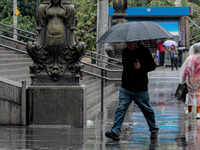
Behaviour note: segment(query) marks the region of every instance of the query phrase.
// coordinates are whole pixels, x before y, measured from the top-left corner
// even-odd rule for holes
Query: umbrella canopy
[[[178,47],[178,45],[176,41],[171,40],[167,40],[162,44],[167,47],[171,47],[173,45],[176,47]]]
[[[145,22],[136,22],[124,23],[118,24],[108,29],[101,37],[97,42],[98,43],[120,42],[129,42],[134,41],[149,40],[158,39],[171,38],[174,36],[163,27],[156,23],[148,21],[143,21]]]

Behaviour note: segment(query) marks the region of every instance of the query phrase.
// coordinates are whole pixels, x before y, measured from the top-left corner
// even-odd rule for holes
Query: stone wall
[[[22,89],[20,84],[6,79],[0,77],[0,125],[20,125],[21,123],[21,105],[22,93]]]

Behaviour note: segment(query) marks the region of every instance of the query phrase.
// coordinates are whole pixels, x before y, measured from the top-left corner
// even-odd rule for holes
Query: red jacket
[[[165,50],[162,44],[163,43],[158,43],[157,46],[157,50],[158,48],[159,52],[165,52]]]

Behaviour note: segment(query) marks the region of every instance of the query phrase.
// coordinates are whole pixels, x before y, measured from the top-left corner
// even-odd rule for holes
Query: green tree
[[[28,16],[33,17],[34,16],[35,18],[36,12],[36,0],[31,0],[33,1],[27,0],[19,0],[17,1],[18,3],[18,8],[19,10],[21,15],[24,16]]]
[[[9,0],[1,0],[0,3],[0,22],[3,18],[4,19],[10,15],[14,14],[13,13],[13,1]]]
[[[77,26],[78,29],[77,34],[79,40],[84,42],[87,44],[88,48],[88,50],[93,50],[93,52],[96,48],[96,28],[95,30],[97,20],[97,1],[95,0],[71,0],[75,5],[77,8],[77,14],[79,21],[78,25]],[[86,34],[88,32],[90,33]],[[92,30],[93,28],[94,30]],[[90,32],[88,31],[92,31]]]
[[[191,2],[199,6],[200,6],[200,1],[198,0],[188,0],[188,2]]]
[[[151,1],[152,0],[139,0],[141,1],[135,0],[129,0],[128,2],[128,6],[131,7],[144,7],[149,5]]]
[[[22,16],[20,13],[18,16],[18,28],[21,29],[31,32],[35,33],[36,32],[36,28],[35,17],[26,16]],[[1,20],[1,23],[6,24],[12,26],[13,26],[13,15],[8,14],[10,15],[4,19]],[[2,34],[9,37],[13,37],[13,34],[9,33],[10,32],[13,32],[13,28],[12,30],[11,28],[2,26],[1,28],[7,31],[9,31],[9,32],[4,32],[0,31],[1,32],[0,34]],[[26,33],[22,31],[18,31],[18,34],[34,39],[35,37],[33,35]],[[18,40],[25,42],[30,41],[30,39],[24,38],[22,36],[18,36]]]
[[[79,40],[84,42],[88,45],[88,49],[91,50],[95,50],[96,44],[96,30],[94,30],[87,34],[86,33],[92,29],[96,27],[97,14],[97,0],[70,0],[76,5],[77,9],[77,14],[79,19],[77,35]],[[20,12],[20,14],[18,17],[18,28],[20,28],[29,31],[35,32],[35,27],[36,5],[36,0],[31,1],[27,0],[18,0],[18,8]],[[13,22],[12,18],[13,12],[13,1],[11,0],[5,0],[0,2],[0,11],[1,9],[0,18],[0,22],[13,26]],[[9,34],[4,32],[3,31],[4,35],[8,35],[11,37],[13,37]],[[44,2],[42,1],[44,0],[39,0],[40,3]],[[20,38],[20,39],[24,41],[25,40]]]
[[[128,3],[129,3],[129,7],[163,7],[170,6],[174,6],[174,0],[139,0],[141,1],[135,0],[129,0]]]
[[[175,0],[151,0],[150,4],[149,5],[149,6],[158,7],[164,7],[175,6],[174,1]]]
[[[24,0],[18,0],[17,3],[17,7],[20,12],[21,15],[24,16],[28,16],[32,17],[35,16],[36,8],[36,1]],[[13,15],[13,0],[4,0],[0,1],[0,20],[3,19],[4,19],[10,15]]]
[[[193,7],[193,15],[188,18],[198,26],[200,27],[200,5],[197,5],[198,3],[197,4],[192,2],[189,2],[189,6],[192,7]],[[195,43],[200,40],[200,35],[199,37],[200,33],[200,29],[196,27],[196,26],[191,23],[190,24],[190,38],[194,38],[195,39],[191,42],[194,43]]]
[[[18,0],[17,3],[18,1],[17,7],[20,12],[17,18],[18,22],[18,28],[32,32],[35,32],[36,23],[35,22],[35,15],[36,5],[35,1],[30,2],[27,0]],[[4,0],[0,2],[0,11],[1,9],[0,16],[0,22],[8,25],[13,26],[13,0]],[[1,33],[2,34],[6,36],[11,37],[13,36],[10,32],[14,32],[12,31],[14,30],[8,27],[1,26],[2,29],[5,30],[10,31],[8,32],[7,32],[0,31]],[[21,31],[18,31],[18,34],[32,38],[34,38],[33,36],[28,34]],[[28,41],[28,39],[18,36],[18,40],[20,40],[26,42]]]

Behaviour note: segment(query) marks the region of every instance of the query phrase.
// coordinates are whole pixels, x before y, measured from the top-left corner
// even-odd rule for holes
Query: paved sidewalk
[[[192,119],[186,119],[184,111],[184,104],[177,101],[174,97],[175,90],[179,81],[178,77],[179,71],[173,71],[169,68],[157,68],[156,71],[149,73],[149,91],[151,104],[155,111],[157,123],[160,129],[160,132],[158,140],[150,140],[150,133],[148,130],[147,124],[138,107],[133,103],[127,113],[122,129],[121,135],[119,141],[114,141],[109,139],[104,136],[105,132],[109,130],[112,126],[114,117],[114,113],[118,103],[118,92],[114,97],[110,99],[110,103],[104,108],[105,112],[102,114],[100,113],[96,115],[92,119],[87,121],[87,126],[83,129],[46,128],[37,128],[9,126],[0,126],[0,150],[73,150],[133,150],[131,149],[138,150],[180,150],[196,150],[200,149],[200,120]]]

